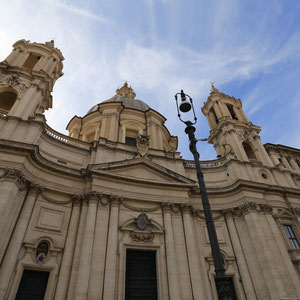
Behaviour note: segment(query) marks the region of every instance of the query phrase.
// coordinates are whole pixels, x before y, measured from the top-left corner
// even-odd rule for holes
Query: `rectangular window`
[[[132,146],[136,146],[136,138],[131,137],[127,137],[127,135],[125,139],[125,144],[131,145]]]
[[[290,246],[291,245],[293,249],[299,249],[300,247],[298,241],[292,228],[292,226],[288,225],[283,225],[285,232],[290,242]]]
[[[158,300],[157,291],[157,285],[156,262],[156,252],[152,251],[132,250],[128,249],[126,253],[126,267],[125,300],[133,300],[131,299],[140,300]]]
[[[43,300],[45,295],[47,285],[49,276],[49,272],[40,271],[32,270],[28,270],[24,269],[23,273],[17,294],[15,300]]]

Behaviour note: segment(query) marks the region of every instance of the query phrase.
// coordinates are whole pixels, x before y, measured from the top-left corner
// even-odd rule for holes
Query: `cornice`
[[[207,191],[208,195],[226,195],[238,192],[242,189],[247,189],[254,190],[262,192],[272,193],[276,194],[285,195],[289,194],[291,195],[295,195],[300,197],[300,189],[291,188],[265,184],[239,179],[232,184],[227,186],[216,187],[212,187],[206,186]],[[198,186],[196,187],[197,186],[190,188],[190,195],[200,195],[200,191]]]
[[[36,145],[28,144],[15,141],[6,140],[0,139],[0,145],[2,149],[12,150],[19,152],[25,152],[26,154],[32,161],[36,163],[38,167],[48,172],[50,171],[56,173],[73,177],[79,177],[83,178],[84,176],[81,171],[81,170],[57,164],[44,158],[39,152],[39,147]]]

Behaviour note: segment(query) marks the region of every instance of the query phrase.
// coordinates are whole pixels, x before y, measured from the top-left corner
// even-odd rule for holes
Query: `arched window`
[[[249,160],[257,160],[256,156],[251,146],[247,142],[243,142],[242,144],[246,154]]]
[[[229,104],[226,104],[227,107],[229,111],[232,118],[232,119],[237,120],[238,120],[238,118],[236,114],[235,113],[233,105]]]
[[[0,110],[7,112],[9,112],[16,100],[17,96],[17,94],[11,91],[4,91],[0,93]]]
[[[32,53],[30,53],[29,57],[28,57],[23,65],[24,68],[33,69],[34,67],[41,57],[39,55]]]

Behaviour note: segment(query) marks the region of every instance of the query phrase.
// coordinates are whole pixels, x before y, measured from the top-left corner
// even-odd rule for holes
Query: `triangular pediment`
[[[129,179],[155,183],[155,182],[163,184],[190,184],[194,185],[194,181],[188,178],[166,168],[153,162],[146,158],[137,158],[135,159],[94,165],[92,165],[88,168],[94,172],[106,173],[105,174],[125,179]]]

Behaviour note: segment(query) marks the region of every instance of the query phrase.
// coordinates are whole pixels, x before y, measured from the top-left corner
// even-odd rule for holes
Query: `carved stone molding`
[[[296,208],[292,207],[288,210],[295,215],[300,215],[300,208]]]
[[[149,208],[137,207],[129,204],[124,201],[122,201],[122,205],[128,209],[135,211],[142,212],[152,212],[156,211],[160,209],[160,206],[152,207],[154,208]]]

